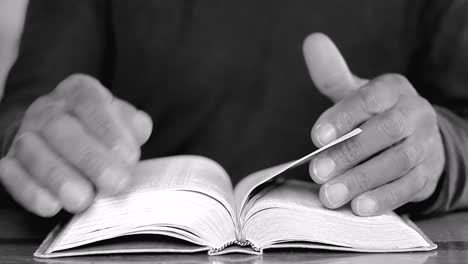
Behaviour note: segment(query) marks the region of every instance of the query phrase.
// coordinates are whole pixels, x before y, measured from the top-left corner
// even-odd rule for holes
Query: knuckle
[[[102,100],[110,102],[112,98],[109,91],[102,87],[101,83],[96,79],[90,76],[83,74],[73,74],[60,83],[57,87],[55,92],[60,96],[66,98],[70,99],[72,104],[77,101],[88,100]]]
[[[83,123],[98,139],[103,141],[107,146],[112,147],[118,145],[121,140],[124,140],[119,132],[118,124],[106,110],[96,104],[92,103],[83,104],[77,111],[80,115]]]
[[[357,172],[350,177],[350,184],[349,182],[350,188],[352,193],[359,194],[374,187],[375,184],[372,177],[371,178],[369,174],[362,172]]]
[[[81,73],[74,73],[70,75],[64,80],[72,83],[75,82],[83,82],[91,80],[95,80],[93,78],[88,75]]]
[[[356,140],[351,139],[349,140],[344,142],[338,146],[335,152],[336,157],[339,162],[337,163],[343,162],[348,165],[350,165],[354,164],[358,162],[361,156],[361,149],[359,145],[356,141]]]
[[[103,131],[103,133],[111,133],[113,129],[112,128],[112,121],[110,117],[104,113],[104,109],[103,109],[96,104],[91,102],[87,102],[80,105],[77,110],[82,114],[84,119],[87,120],[90,125],[94,126],[93,128],[98,132]]]
[[[38,132],[42,136],[43,140],[51,145],[55,149],[60,152],[60,155],[64,155],[72,153],[75,151],[71,146],[79,146],[83,143],[86,138],[85,134],[86,135],[81,126],[75,118],[67,114],[62,114],[55,116],[51,117],[47,123],[45,123]]]
[[[352,116],[349,112],[345,111],[342,111],[337,114],[335,127],[336,127],[338,131],[347,131],[351,128],[354,128],[355,126],[355,122]]]
[[[49,135],[53,137],[57,135],[57,133],[62,131],[62,128],[68,127],[67,126],[68,121],[64,114],[60,114],[56,115],[49,115],[43,125],[41,130],[44,135]]]
[[[379,128],[382,133],[386,135],[390,138],[394,140],[398,140],[402,138],[406,135],[407,124],[406,123],[406,115],[404,110],[399,109],[397,110],[392,111],[383,118],[381,123],[380,124]]]
[[[81,150],[79,152],[80,154],[77,161],[80,166],[84,168],[92,167],[96,162],[95,153],[89,147],[85,146],[83,146]]]
[[[384,83],[394,86],[408,86],[409,84],[409,83],[408,79],[404,76],[400,74],[394,73],[388,73],[390,74],[385,74],[379,77],[379,80]]]
[[[85,87],[90,84],[98,82],[97,81],[97,80],[90,76],[85,74],[77,73],[75,73],[71,75],[64,80],[64,84],[68,84],[64,86],[66,86],[73,89],[83,87]]]
[[[86,83],[89,82],[96,82],[96,79],[92,77],[89,75],[81,73],[73,73],[67,78],[71,81],[74,81],[79,83],[82,82]]]
[[[91,78],[86,75],[78,73],[76,73],[69,76],[59,83],[56,88],[55,91],[58,95],[63,96],[67,95],[71,93],[74,93],[75,90],[80,88],[81,87],[85,86],[86,83],[90,81]]]
[[[382,88],[379,88],[375,89],[360,89],[358,90],[358,94],[362,102],[363,107],[366,112],[373,114],[378,113],[382,111],[383,105],[378,99],[376,93]],[[378,86],[376,87],[380,87],[382,86]]]
[[[395,206],[398,204],[401,196],[398,193],[395,188],[389,188],[386,193],[388,204],[389,202],[388,206],[394,207]]]
[[[415,166],[418,162],[424,156],[424,152],[422,146],[418,144],[414,143],[414,144],[407,146],[403,147],[398,151],[400,155],[396,155],[394,162],[395,167],[404,172],[408,171]]]
[[[110,164],[104,159],[102,155],[100,155],[89,146],[84,146],[80,152],[76,162],[77,167],[90,179],[97,179],[102,173]]]

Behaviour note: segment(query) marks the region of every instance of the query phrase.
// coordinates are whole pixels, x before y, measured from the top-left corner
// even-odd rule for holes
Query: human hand
[[[358,127],[364,131],[359,135],[318,155],[311,161],[309,169],[312,179],[322,185],[320,189],[320,199],[327,208],[338,208],[351,201],[351,207],[355,214],[362,216],[378,215],[397,208],[409,202],[416,202],[425,200],[434,192],[445,163],[444,149],[438,126],[435,110],[429,102],[419,95],[405,77],[397,74],[385,74],[370,80],[358,78],[350,72],[343,58],[331,40],[323,34],[317,33],[309,36],[304,43],[304,55],[312,80],[320,92],[332,100],[335,104],[323,113],[313,126],[311,134],[314,144],[320,147]]]
[[[37,99],[27,110],[7,155],[0,162],[0,181],[15,200],[28,210],[40,216],[47,217],[55,215],[62,207],[73,213],[79,212],[88,207],[95,197],[95,192],[114,193],[121,191],[130,181],[129,168],[139,160],[141,146],[150,136],[152,129],[152,121],[148,115],[136,109],[128,103],[113,97],[111,93],[96,80],[86,75],[72,75],[58,85],[54,91]]]

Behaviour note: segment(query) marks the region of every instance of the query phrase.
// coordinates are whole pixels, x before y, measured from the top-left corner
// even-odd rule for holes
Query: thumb
[[[360,79],[351,73],[343,57],[333,42],[325,35],[321,33],[313,33],[306,38],[303,45],[303,50],[305,61],[309,71],[312,80],[321,93],[328,97],[334,102],[340,101],[353,91],[365,84],[367,80]]]

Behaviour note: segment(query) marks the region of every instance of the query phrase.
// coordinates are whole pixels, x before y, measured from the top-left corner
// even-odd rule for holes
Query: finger
[[[95,183],[98,189],[107,193],[115,193],[124,189],[130,181],[128,169],[121,166],[119,160],[110,155],[104,146],[98,142],[91,136],[87,132],[75,118],[69,115],[65,114],[50,121],[46,127],[41,130],[41,135],[52,149],[93,182]]]
[[[130,128],[133,136],[138,145],[139,146],[143,145],[149,138],[152,132],[153,124],[151,117],[147,114],[145,112],[137,110],[136,108],[127,102],[123,101],[124,100],[115,99],[113,103],[115,110],[119,115],[126,126]]]
[[[422,190],[426,184],[427,176],[430,172],[427,168],[426,164],[422,163],[413,169],[404,176],[392,182],[358,196],[352,201],[351,206],[355,214],[362,216],[368,216],[379,215],[395,209],[407,203],[412,201],[414,196]]]
[[[417,95],[413,92],[408,91],[415,91],[412,86],[403,76],[388,74],[376,78],[355,92],[347,98],[341,101],[323,113],[316,122],[311,133],[313,142],[318,146],[323,146],[354,129],[375,115],[382,113],[392,108],[398,102],[400,95]]]
[[[58,199],[68,212],[76,213],[82,211],[90,205],[94,198],[94,194],[93,187],[86,178],[77,171],[69,166],[48,147],[39,136],[33,133],[24,133],[14,141],[12,150],[17,160],[30,176],[38,184],[49,191],[53,195]]]
[[[404,175],[413,168],[422,162],[427,154],[426,146],[419,141],[413,138],[408,138],[400,144],[389,149],[361,164],[334,178],[322,186],[320,190],[320,198],[323,204],[329,208],[337,208],[342,206],[355,197],[367,191],[371,190],[388,183]]]
[[[49,217],[53,216],[59,212],[61,208],[61,206],[57,200],[47,191],[38,185],[28,176],[26,171],[13,159],[6,157],[0,160],[0,180],[6,189],[12,196],[15,201],[16,201],[29,211],[43,217]]]
[[[62,114],[65,110],[65,101],[49,96],[42,96],[35,100],[28,108],[23,118],[23,121],[18,132],[19,135],[24,131],[38,131],[47,123],[52,119]]]
[[[346,97],[365,83],[367,81],[355,77],[350,71],[343,57],[333,42],[325,35],[321,33],[315,33],[308,36],[304,41],[303,48],[304,57],[312,80],[319,91],[331,99],[336,102]]]
[[[103,87],[98,81],[90,77],[82,75],[78,75],[69,78],[59,84],[55,91],[55,95],[65,100],[67,108],[73,115],[77,116],[84,126],[97,140],[101,142],[111,150],[116,153],[125,161],[132,164],[138,161],[140,153],[137,145],[128,127],[125,126],[111,106],[114,99],[108,90]]]
[[[96,79],[90,76],[83,74],[73,74],[58,84],[55,90],[50,95],[63,99],[67,100],[76,99],[83,99],[86,101],[91,101],[103,104],[109,104],[112,102],[113,98],[112,94]]]
[[[322,183],[366,160],[370,157],[378,153],[413,134],[418,126],[423,126],[422,123],[427,119],[425,115],[427,106],[423,101],[415,98],[402,97],[395,107],[379,115],[375,116],[360,126],[363,131],[358,135],[317,155],[311,162],[309,168],[312,179],[318,183]]]

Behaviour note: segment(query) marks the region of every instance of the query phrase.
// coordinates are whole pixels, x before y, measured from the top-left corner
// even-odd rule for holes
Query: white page
[[[310,182],[294,180],[286,180],[261,196],[247,212],[243,228],[247,239],[260,248],[279,242],[313,242],[353,248],[375,250],[399,250],[431,247],[431,243],[424,238],[419,232],[410,226],[394,212],[388,212],[381,215],[369,217],[356,216],[348,205],[332,211],[321,204],[319,197],[320,185]]]
[[[188,190],[199,191],[213,197],[227,207],[232,214],[233,202],[233,187],[229,176],[225,170],[219,164],[212,160],[205,157],[193,155],[181,155],[179,156],[174,156],[142,161],[138,165],[136,174],[140,175],[140,182],[135,184],[135,189],[129,189],[130,193],[142,188],[149,188],[152,190]],[[147,175],[143,179],[142,175]]]
[[[236,187],[234,192],[235,200],[237,208],[236,207],[237,214],[239,218],[241,217],[241,213],[247,201],[250,194],[254,189],[279,175],[288,170],[310,161],[312,157],[320,153],[325,150],[334,146],[355,136],[362,132],[361,128],[356,128],[356,129],[337,139],[317,150],[297,160],[280,165],[260,171],[254,173],[248,176],[241,181],[239,183]],[[238,219],[241,221],[242,223],[242,219]]]
[[[110,196],[99,196],[89,209],[73,217],[59,235],[53,245],[58,244],[62,241],[78,239],[78,236],[88,237],[86,240],[100,240],[99,236],[94,237],[95,229],[114,229],[120,226],[125,229],[130,229],[155,224],[176,222],[169,219],[170,215],[178,219],[176,212],[181,210],[185,222],[201,218],[216,218],[214,213],[203,215],[198,215],[189,208],[184,208],[184,204],[175,207],[177,198],[183,199],[185,193],[180,191],[186,191],[190,198],[184,198],[187,204],[197,202],[195,193],[200,193],[201,198],[212,202],[214,208],[223,208],[227,211],[217,209],[219,215],[228,214],[231,218],[225,222],[220,220],[219,226],[227,225],[222,232],[228,233],[229,227],[233,227],[236,221],[233,200],[232,184],[228,175],[220,165],[210,159],[199,156],[186,155],[161,158],[143,161],[138,164],[134,171],[131,186],[121,193]],[[209,209],[207,204],[205,210],[198,210],[204,212]],[[166,214],[167,219],[159,219]],[[196,227],[197,223],[192,224]]]

